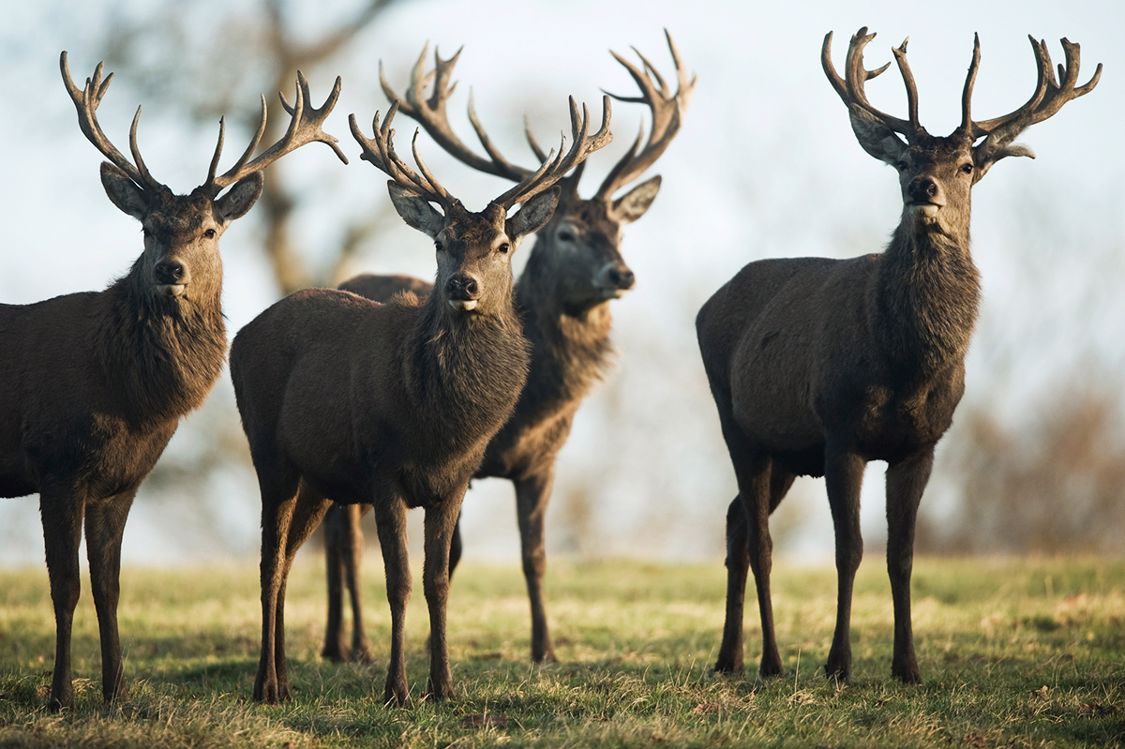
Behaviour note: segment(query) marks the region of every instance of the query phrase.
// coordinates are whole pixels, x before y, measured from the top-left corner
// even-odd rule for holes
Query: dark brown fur
[[[25,306],[0,305],[0,449],[0,496],[10,497],[39,493],[57,631],[56,658],[49,703],[53,710],[72,705],[70,631],[80,587],[78,549],[84,523],[93,593],[101,636],[103,696],[108,703],[125,694],[116,615],[122,532],[133,498],[174,432],[181,417],[201,404],[222,370],[227,340],[220,305],[221,269],[217,240],[225,225],[224,202],[197,195],[145,194],[115,168],[105,163],[102,178],[111,199],[140,219],[145,227],[145,251],[127,274],[104,291],[72,294]],[[170,295],[154,274],[156,264],[172,260],[182,264],[188,285],[180,296]],[[247,210],[260,189],[260,178],[240,200],[239,211]],[[209,228],[216,236],[201,236]]]
[[[661,183],[659,177],[643,182],[617,201],[585,200],[568,191],[551,221],[541,230],[516,289],[516,306],[532,349],[529,377],[511,418],[490,442],[476,478],[497,477],[511,480],[515,487],[523,569],[528,589],[532,619],[531,656],[535,662],[555,661],[542,590],[546,563],[544,521],[553,481],[555,460],[570,433],[575,414],[588,393],[608,367],[612,352],[610,337],[612,318],[608,303],[633,285],[633,276],[618,250],[623,226],[645,214]],[[323,655],[336,661],[370,659],[363,626],[358,582],[362,537],[360,514],[346,507],[333,507],[325,518],[328,589],[328,620]],[[340,288],[383,302],[402,290],[428,294],[431,285],[407,276],[381,276],[366,274],[345,281]],[[349,652],[342,613],[344,580],[352,600],[352,640]],[[452,541],[450,575],[461,558],[462,543],[459,524]]]
[[[798,475],[825,476],[835,533],[838,600],[835,632],[825,671],[831,678],[848,679],[851,672],[850,617],[853,582],[862,554],[858,502],[864,467],[871,460],[887,461],[888,568],[894,607],[893,675],[905,682],[919,682],[910,618],[910,582],[917,509],[932,468],[934,447],[949,426],[964,389],[964,362],[979,304],[979,276],[971,257],[969,237],[971,189],[998,159],[1031,153],[1010,141],[1032,120],[1014,118],[974,146],[983,132],[970,117],[971,92],[980,52],[977,46],[964,91],[962,125],[947,137],[931,137],[917,121],[917,90],[905,59],[906,43],[894,51],[907,86],[911,120],[898,120],[871,108],[861,88],[870,75],[863,66],[862,49],[873,37],[863,28],[851,39],[846,82],[837,75],[830,58],[831,33],[825,39],[821,61],[834,88],[848,105],[854,133],[866,152],[898,169],[904,208],[886,252],[840,261],[818,258],[765,260],[748,264],[704,304],[696,319],[701,353],[740,491],[727,510],[727,611],[717,671],[741,671],[743,603],[747,566],[754,572],[763,634],[762,676],[780,674],[781,663],[775,639],[769,581],[773,555],[767,520]],[[1072,89],[1077,75],[1077,45],[1069,45],[1066,57],[1074,76],[1061,76]],[[1030,105],[1061,106],[1062,101],[1035,97]]]
[[[404,654],[404,618],[410,583],[405,531],[405,509],[425,508],[425,591],[431,623],[429,692],[438,700],[452,695],[445,626],[450,546],[463,495],[492,438],[510,416],[527,377],[528,345],[513,307],[510,253],[519,236],[545,222],[557,203],[557,190],[533,199],[509,220],[497,205],[473,215],[456,205],[442,218],[422,198],[401,193],[392,184],[392,195],[403,218],[438,241],[438,290],[423,302],[411,293],[397,294],[384,305],[340,290],[299,291],[265,311],[236,336],[230,359],[235,390],[261,487],[263,507],[262,583],[263,623],[262,657],[253,696],[268,703],[288,697],[283,622],[285,581],[295,553],[332,502],[373,504],[384,558],[392,620],[392,646],[384,697],[402,704],[409,700]],[[455,279],[470,276],[476,280],[477,306],[471,311],[451,310],[457,301]]]

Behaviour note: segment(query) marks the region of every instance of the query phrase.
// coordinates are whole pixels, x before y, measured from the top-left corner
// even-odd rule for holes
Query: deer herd
[[[392,636],[383,699],[401,706],[411,699],[405,665],[405,613],[411,587],[406,535],[406,509],[424,509],[423,588],[430,621],[428,697],[438,700],[454,695],[447,645],[446,607],[451,577],[461,555],[460,511],[471,478],[500,476],[513,482],[531,617],[531,659],[555,661],[544,599],[544,523],[558,456],[582,401],[608,368],[612,301],[635,285],[621,251],[624,227],[646,214],[661,187],[659,175],[641,180],[678,134],[696,82],[667,35],[675,85],[640,51],[636,61],[613,53],[639,89],[632,96],[605,95],[599,121],[571,98],[569,136],[549,150],[526,130],[532,158],[520,162],[503,155],[467,105],[479,149],[463,142],[447,120],[457,54],[447,60],[424,49],[401,96],[379,71],[389,110],[374,115],[370,136],[353,114],[348,121],[362,159],[387,176],[391,203],[405,222],[432,239],[437,269],[433,284],[405,276],[358,275],[335,289],[302,290],[272,305],[236,334],[230,348],[230,372],[261,495],[261,653],[252,696],[270,704],[290,697],[284,646],[285,584],[298,548],[320,524],[326,525],[328,624],[323,655],[333,660],[370,659],[359,599],[360,517],[372,508],[385,567]],[[824,476],[835,533],[839,606],[825,673],[841,681],[851,677],[850,618],[853,580],[862,555],[858,496],[866,462],[887,461],[887,558],[894,612],[893,675],[904,682],[919,682],[909,612],[915,518],[939,442],[964,391],[964,364],[981,293],[969,241],[971,188],[1003,157],[1034,155],[1014,138],[1097,86],[1101,68],[1079,85],[1079,46],[1065,39],[1057,75],[1045,42],[1031,39],[1038,81],[1027,103],[1005,116],[974,120],[971,106],[981,49],[975,41],[956,128],[947,136],[931,136],[919,122],[917,89],[903,45],[892,50],[908,94],[905,120],[879,111],[868,101],[864,85],[889,67],[866,68],[863,51],[874,36],[862,28],[850,39],[842,78],[832,61],[832,33],[825,37],[820,61],[863,149],[898,171],[904,207],[885,251],[850,259],[801,258],[752,261],[712,295],[695,318],[700,351],[739,489],[726,514],[727,613],[715,670],[737,672],[743,667],[743,606],[748,568],[753,572],[762,629],[761,676],[782,673],[772,614],[770,516],[798,475]],[[100,127],[96,113],[113,79],[98,65],[82,87],[74,83],[64,51],[59,65],[83,135],[104,155],[100,178],[111,203],[143,224],[143,250],[129,271],[103,291],[70,294],[27,305],[0,305],[0,497],[39,495],[57,640],[48,707],[72,707],[70,629],[80,590],[79,547],[84,528],[100,636],[103,698],[109,704],[126,696],[117,614],[122,533],[134,497],[184,416],[202,403],[223,369],[228,340],[222,310],[220,236],[259,199],[267,166],[307,143],[323,142],[347,165],[337,139],[323,130],[341,92],[340,78],[319,109],[299,72],[285,135],[256,155],[268,121],[264,96],[258,129],[234,164],[222,174],[223,123],[204,183],[179,196],[149,173],[138,144],[139,107],[129,132],[130,161]],[[410,117],[453,159],[512,185],[476,211],[445,189],[412,140],[412,166],[396,151],[394,118]],[[611,141],[612,99],[644,105],[651,120],[589,198],[578,191],[587,160]],[[522,239],[537,236],[518,281],[510,264]],[[348,643],[342,614],[345,587],[352,600],[353,636]]]

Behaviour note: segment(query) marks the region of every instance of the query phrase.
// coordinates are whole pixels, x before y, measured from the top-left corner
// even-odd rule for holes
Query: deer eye
[[[499,245],[497,249],[501,254],[507,254],[510,250],[510,243],[506,242]]]
[[[565,242],[572,242],[575,240],[575,236],[571,231],[563,231],[559,232],[558,237],[559,240]]]
[[[960,171],[965,174],[971,174],[974,170],[974,166],[970,163],[965,163],[960,167]]]
[[[902,171],[908,167],[908,163],[904,160],[899,160],[893,165],[897,170]]]
[[[208,228],[203,232],[203,236],[208,239],[213,239],[216,235],[216,230],[213,228]]]
[[[440,252],[444,251],[444,247],[443,243],[439,240],[435,240],[434,244],[436,252]]]

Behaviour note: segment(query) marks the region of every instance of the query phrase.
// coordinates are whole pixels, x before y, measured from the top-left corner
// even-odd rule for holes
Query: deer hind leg
[[[324,644],[321,653],[322,657],[338,663],[349,660],[343,617],[344,592],[343,583],[345,574],[343,556],[345,544],[341,536],[346,532],[347,519],[345,505],[334,505],[328,510],[323,524],[324,530],[327,594],[327,620]]]
[[[764,677],[775,676],[781,673],[782,669],[777,643],[772,606],[770,579],[772,568],[772,541],[768,523],[771,510],[775,506],[772,488],[773,461],[766,456],[753,456],[743,461],[738,473],[740,495],[744,511],[746,547],[749,565],[754,576],[762,633],[762,654],[759,666],[759,674]],[[743,570],[743,589],[745,575]]]
[[[452,537],[455,530],[467,484],[439,501],[426,507],[424,524],[425,534],[424,589],[430,620],[430,674],[427,692],[435,701],[454,697],[448,652],[446,619],[449,585],[449,559]]]
[[[374,508],[377,530],[384,562],[387,596],[391,611],[391,642],[390,655],[383,699],[385,703],[394,702],[401,706],[409,704],[409,690],[405,667],[405,624],[406,608],[411,590],[411,577],[407,546],[406,505],[398,495],[380,494],[375,497]]]
[[[743,622],[745,589],[749,559],[746,512],[740,496],[736,496],[728,507],[726,522],[726,539],[727,549],[725,563],[727,574],[726,610],[722,641],[714,670],[723,673],[741,672],[743,668]]]
[[[888,467],[886,479],[888,528],[887,562],[892,591],[894,614],[894,644],[892,666],[892,675],[906,683],[919,683],[921,679],[914,652],[911,619],[910,583],[912,570],[914,535],[917,512],[921,497],[930,475],[933,461],[933,448],[929,449]]]
[[[259,667],[253,691],[253,700],[275,705],[284,698],[279,684],[276,664],[278,598],[284,594],[284,583],[286,544],[292,517],[295,508],[298,478],[291,470],[287,477],[258,469],[262,503],[262,538],[260,571],[262,616],[262,637]]]
[[[284,617],[285,597],[288,577],[297,552],[311,533],[317,528],[331,503],[330,500],[311,490],[302,482],[299,489],[286,536],[284,548],[284,559],[274,618],[275,628],[274,642],[275,652],[274,660],[279,700],[288,700],[290,695],[285,648]]]
[[[521,541],[522,564],[529,596],[532,621],[531,656],[535,663],[557,662],[550,636],[544,599],[543,585],[546,563],[544,528],[546,511],[553,481],[553,465],[542,473],[515,481],[517,509]]]
[[[80,594],[79,551],[85,502],[83,497],[71,487],[44,487],[41,493],[40,508],[46,548],[46,557],[56,624],[56,651],[51,690],[47,708],[53,712],[73,706],[74,698],[71,677],[71,638],[73,615]]]
[[[85,530],[92,591],[98,618],[100,634],[103,700],[108,704],[125,699],[127,693],[122,664],[122,654],[119,637],[117,615],[120,588],[119,581],[122,537],[128,514],[137,490],[135,488],[122,494],[97,502],[89,503],[86,511]]]
[[[352,621],[352,630],[351,659],[357,662],[368,663],[374,660],[373,654],[367,638],[363,621],[360,577],[364,541],[361,522],[367,506],[359,504],[346,505],[346,525],[344,529],[344,543],[342,551],[342,563],[348,593],[351,601]]]
[[[859,515],[860,495],[865,461],[855,453],[828,445],[825,455],[825,476],[836,541],[836,564],[838,576],[838,600],[836,624],[832,644],[826,666],[826,676],[844,681],[849,678],[851,669],[850,618],[854,579],[863,554]]]

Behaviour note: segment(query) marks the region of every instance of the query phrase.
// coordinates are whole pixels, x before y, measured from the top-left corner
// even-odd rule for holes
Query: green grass
[[[873,553],[860,573],[853,610],[853,682],[843,687],[823,679],[821,668],[830,643],[835,603],[835,571],[777,562],[774,575],[775,607],[785,675],[765,682],[752,673],[728,678],[711,673],[722,623],[724,575],[721,565],[667,566],[630,562],[553,564],[549,577],[550,608],[561,664],[535,668],[527,660],[529,623],[519,568],[465,565],[456,578],[450,606],[450,635],[457,700],[402,709],[380,705],[389,627],[377,552],[366,563],[368,630],[379,661],[374,664],[337,666],[318,659],[324,616],[322,571],[312,553],[299,564],[290,583],[286,618],[293,700],[280,707],[259,706],[250,701],[260,627],[256,565],[163,571],[131,569],[124,572],[121,626],[132,695],[117,709],[101,706],[96,619],[88,592],[79,604],[74,634],[76,709],[57,716],[43,710],[53,656],[53,620],[44,570],[0,571],[0,745],[281,746],[640,746],[1113,746],[1125,743],[1125,560],[919,560],[914,577],[914,624],[924,684],[906,687],[890,680],[891,604],[887,579]],[[427,674],[425,606],[418,573],[408,619],[409,675],[416,696]],[[759,639],[756,610],[749,607],[747,664],[757,664]]]

